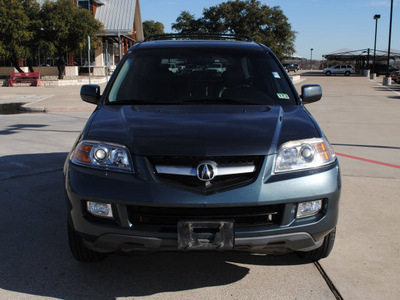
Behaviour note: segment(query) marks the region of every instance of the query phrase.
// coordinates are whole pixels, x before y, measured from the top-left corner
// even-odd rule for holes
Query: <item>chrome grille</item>
[[[175,157],[160,156],[156,157],[147,157],[150,163],[154,167],[154,172],[158,179],[167,183],[178,186],[182,188],[190,189],[195,192],[208,194],[236,188],[249,184],[255,181],[260,171],[263,160],[263,156],[224,157]],[[200,180],[197,175],[197,166],[201,163],[206,161],[216,162],[218,173],[212,180],[208,181]]]

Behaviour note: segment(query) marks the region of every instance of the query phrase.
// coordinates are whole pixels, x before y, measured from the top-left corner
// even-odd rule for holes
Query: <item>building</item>
[[[105,32],[102,36],[102,46],[97,49],[92,49],[90,57],[91,72],[95,75],[104,76],[106,71],[113,70],[122,57],[133,44],[144,39],[140,7],[139,0],[71,0],[76,5],[84,9],[88,9],[96,19],[103,23]],[[88,72],[89,67],[88,51],[84,49],[76,53],[70,53],[66,59],[67,62],[66,75],[77,75],[81,73]],[[51,58],[46,57],[38,50],[35,69],[40,69],[41,75],[53,75],[58,73],[55,70],[51,71],[43,68],[55,66],[55,61]],[[8,65],[6,60],[2,59],[1,66],[9,68],[2,71],[0,69],[0,75],[5,74],[9,74],[11,65]],[[27,65],[25,60],[21,60],[21,67]],[[43,4],[47,0],[36,0],[39,4]]]
[[[103,67],[105,66],[113,68],[128,50],[136,41],[140,41],[144,39],[141,16],[140,5],[139,0],[72,0],[80,7],[90,10],[94,17],[104,24],[105,35],[102,37],[103,41],[103,47],[96,49],[94,55],[95,67]]]

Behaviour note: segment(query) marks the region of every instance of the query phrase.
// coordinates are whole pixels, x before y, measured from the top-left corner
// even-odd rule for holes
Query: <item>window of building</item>
[[[78,0],[78,6],[85,9],[89,10],[90,0]]]

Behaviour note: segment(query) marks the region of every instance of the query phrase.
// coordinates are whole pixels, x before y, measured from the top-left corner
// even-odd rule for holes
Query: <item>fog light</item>
[[[100,217],[109,218],[113,218],[113,216],[111,204],[103,203],[88,201],[87,204],[87,209],[89,213],[95,216]]]
[[[317,214],[322,208],[322,200],[316,200],[314,201],[310,201],[306,202],[298,203],[297,213],[296,218],[302,218],[312,216]]]

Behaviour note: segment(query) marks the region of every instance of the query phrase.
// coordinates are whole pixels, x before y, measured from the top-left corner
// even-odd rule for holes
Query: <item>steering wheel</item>
[[[250,88],[252,87],[248,84],[240,84],[230,87],[222,87],[218,93],[218,98],[221,99],[225,93],[236,89],[245,88]]]

